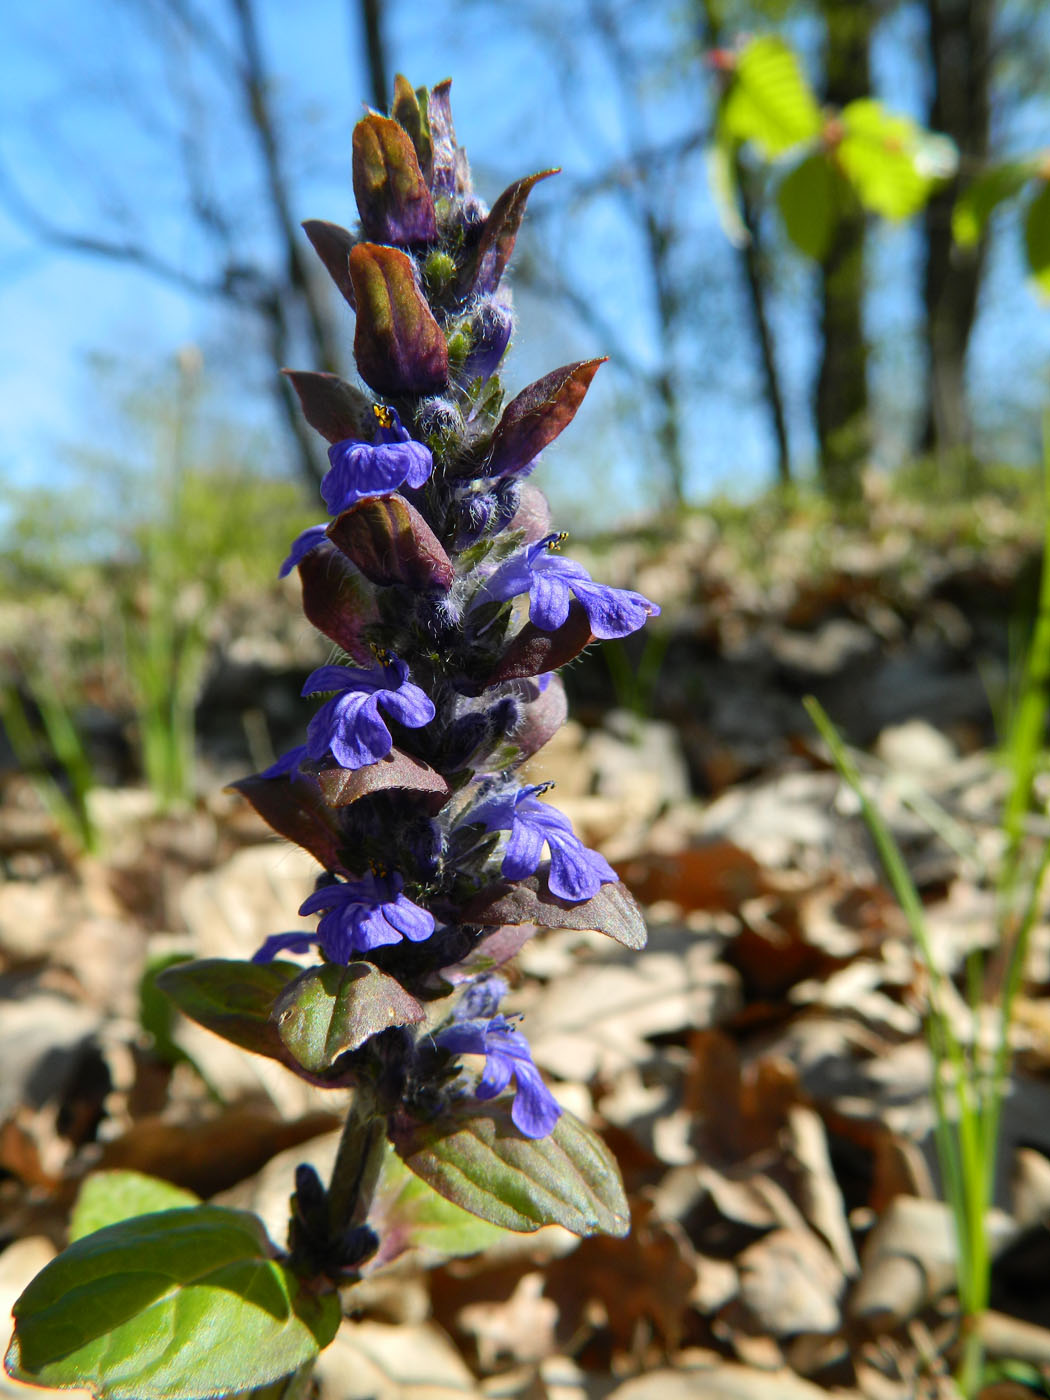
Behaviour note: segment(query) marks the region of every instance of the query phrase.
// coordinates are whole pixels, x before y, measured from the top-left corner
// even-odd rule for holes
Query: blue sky
[[[47,0],[6,11],[7,39],[0,46],[0,160],[31,203],[71,230],[98,228],[100,206],[117,212],[174,261],[190,267],[208,251],[180,210],[180,180],[159,158],[154,123],[183,129],[187,109],[199,128],[225,133],[212,147],[243,217],[243,238],[254,246],[264,217],[250,151],[236,133],[236,115],[203,66],[197,73],[198,108],[180,106],[169,90],[182,85],[185,56],[151,43],[130,0]],[[632,233],[611,197],[561,211],[578,186],[622,149],[622,119],[601,47],[579,19],[573,22],[572,83],[566,83],[566,35],[544,41],[512,6],[479,0],[389,0],[390,61],[419,83],[451,75],[458,135],[472,156],[478,188],[490,200],[515,175],[557,164],[565,174],[537,188],[533,223],[554,256],[578,271],[580,289],[645,364],[655,357],[653,318]],[[70,480],[70,444],[131,452],[130,430],[96,365],[109,363],[111,384],[161,382],[179,345],[203,344],[210,371],[240,391],[227,411],[251,429],[270,426],[262,382],[268,368],[242,350],[245,329],[134,268],[46,250],[0,206],[0,472],[8,483],[33,487]],[[682,353],[689,398],[689,491],[697,500],[721,488],[745,493],[769,481],[774,457],[752,351],[742,331],[738,277],[697,160],[683,167],[667,197],[680,205],[696,279],[696,335]],[[290,159],[299,214],[352,223],[348,139],[367,87],[355,25],[356,6],[343,0],[258,0],[260,23],[280,109],[289,117]],[[1014,444],[1036,442],[1050,363],[1050,317],[1025,284],[1016,229],[1006,215],[994,252],[971,364],[983,423]],[[546,472],[546,485],[567,509],[601,520],[642,509],[652,498],[651,450],[629,376],[606,367]],[[881,229],[874,243],[869,314],[881,460],[891,462],[904,445],[915,410],[918,244],[914,229]],[[807,405],[815,352],[810,305],[812,273],[800,258],[786,253],[775,264],[774,318],[796,456],[804,464],[814,454]],[[649,137],[658,142],[689,131],[703,112],[703,93],[687,82],[654,7],[637,6],[632,40],[652,62],[646,90]],[[532,298],[520,297],[520,329],[507,377],[512,390],[559,363],[606,350],[587,329]],[[874,58],[878,93],[899,109],[922,111],[917,26],[906,7],[881,33]],[[1022,112],[1013,141],[1036,141],[1045,108]],[[280,436],[263,431],[260,466],[282,470]],[[551,5],[552,17],[576,7]]]

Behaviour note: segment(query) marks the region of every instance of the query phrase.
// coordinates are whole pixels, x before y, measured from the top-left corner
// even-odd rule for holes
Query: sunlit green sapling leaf
[[[629,1212],[615,1161],[601,1139],[566,1111],[562,1113],[549,1136],[524,1138],[512,1122],[507,1098],[485,1103],[468,1099],[440,1120],[419,1124],[400,1114],[391,1126],[395,1146],[408,1167],[439,1193],[478,1217],[510,1230],[528,1232],[556,1223],[581,1236],[600,1232],[621,1237],[629,1231]]]
[[[831,245],[838,218],[841,178],[825,151],[818,151],[806,157],[783,178],[777,190],[777,202],[788,235],[801,252],[819,262],[825,258]]]
[[[953,175],[956,163],[954,146],[945,138],[928,133],[907,117],[889,112],[875,99],[860,99],[847,105],[840,116],[844,134],[836,149],[839,163],[865,208],[893,220],[907,219],[922,208],[935,184]]]
[[[762,36],[748,43],[736,60],[731,84],[722,104],[719,124],[729,138],[740,144],[752,141],[765,158],[774,159],[793,147],[816,139],[822,128],[822,117],[819,106],[794,52],[782,39],[772,36]]]
[[[80,1188],[69,1226],[69,1242],[74,1242],[101,1229],[138,1216],[199,1205],[200,1199],[191,1192],[161,1179],[133,1171],[99,1171],[89,1176]]]
[[[972,246],[982,237],[989,218],[999,205],[1017,195],[1035,172],[1035,161],[1028,160],[1007,162],[987,170],[970,183],[956,201],[952,216],[952,230],[954,239],[962,246]]]
[[[707,147],[705,159],[709,185],[722,230],[732,245],[737,248],[745,246],[750,238],[742,215],[739,190],[734,162],[734,144],[720,128],[716,134],[716,140]]]
[[[5,1362],[11,1375],[33,1383],[61,1388],[89,1386],[100,1400],[194,1400],[266,1386],[308,1363],[334,1338],[341,1312],[335,1295],[317,1297],[275,1259],[260,1221],[245,1213],[208,1205],[151,1214],[113,1225],[77,1240],[32,1281],[14,1306],[15,1333]]]
[[[1042,179],[1035,197],[1029,205],[1025,220],[1025,244],[1029,268],[1041,292],[1050,296],[1050,183]]]

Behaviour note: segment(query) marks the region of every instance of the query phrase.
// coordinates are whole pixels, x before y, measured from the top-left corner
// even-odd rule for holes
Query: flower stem
[[[384,1157],[386,1135],[383,1117],[377,1111],[376,1101],[369,1087],[361,1086],[355,1092],[343,1130],[328,1190],[330,1231],[333,1237],[343,1234],[348,1229],[365,1221],[370,1207]]]

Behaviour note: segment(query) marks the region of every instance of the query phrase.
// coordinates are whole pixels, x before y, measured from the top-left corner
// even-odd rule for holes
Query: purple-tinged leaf
[[[207,959],[174,964],[156,975],[157,985],[187,1017],[241,1048],[277,1060],[290,1067],[297,1067],[294,1059],[281,1041],[271,1016],[277,997],[301,970],[297,964],[275,961],[263,964],[223,959]]]
[[[598,368],[607,356],[563,366],[530,385],[514,398],[504,411],[493,435],[490,456],[484,470],[485,476],[498,477],[520,473],[532,463],[539,453],[565,429],[574,417]]]
[[[442,968],[437,975],[440,980],[451,986],[456,986],[469,982],[482,975],[494,971],[511,960],[536,933],[538,926],[525,923],[514,925],[504,925],[494,929],[481,938],[466,957],[458,963]]]
[[[468,165],[463,151],[457,145],[451,111],[450,95],[451,81],[447,79],[435,86],[430,92],[428,104],[428,120],[433,156],[431,186],[435,198],[450,198],[457,193],[470,193],[471,188]]]
[[[356,300],[349,269],[349,256],[355,240],[348,230],[336,224],[319,220],[307,220],[301,225],[341,294],[351,307],[356,310]]]
[[[484,687],[503,681],[532,677],[556,670],[574,658],[594,640],[589,618],[582,604],[574,598],[570,603],[568,617],[562,625],[552,631],[544,631],[528,620],[514,637],[489,676],[483,683]]]
[[[448,352],[445,337],[417,283],[412,259],[398,249],[363,242],[352,249],[348,263],[358,308],[354,345],[357,368],[364,381],[379,394],[393,398],[405,394],[428,394],[444,388],[448,375]]]
[[[545,928],[600,931],[627,947],[636,950],[645,947],[647,932],[645,921],[632,895],[622,882],[605,883],[591,899],[573,903],[560,899],[550,892],[547,880],[549,864],[544,862],[534,875],[517,882],[501,881],[478,893],[459,913],[463,923],[489,927],[530,923]]]
[[[451,794],[450,785],[442,775],[422,761],[395,748],[385,757],[360,769],[350,770],[335,766],[322,769],[318,775],[318,782],[327,801],[336,808],[350,805],[364,797],[386,791],[403,791],[421,798],[431,815],[441,809]]]
[[[520,760],[531,756],[546,744],[561,727],[567,718],[568,704],[564,686],[559,676],[552,676],[545,690],[524,707],[520,724],[512,736],[512,740],[517,747]]]
[[[337,812],[326,802],[316,779],[308,774],[292,774],[284,774],[269,778],[250,776],[231,784],[231,789],[239,792],[263,819],[280,835],[300,846],[314,856],[325,870],[341,865],[342,836]]]
[[[396,121],[370,111],[354,128],[352,142],[353,187],[363,229],[367,238],[376,242],[403,245],[433,240],[437,234],[433,203],[418,161],[412,138]]]
[[[551,532],[551,519],[549,502],[543,492],[531,482],[522,482],[519,488],[520,493],[518,507],[507,527],[508,531],[523,531],[525,544],[537,542]]]
[[[447,592],[455,581],[453,566],[440,542],[418,510],[400,494],[364,500],[342,513],[328,528],[328,537],[373,584],[401,584],[418,591],[434,588]]]
[[[379,618],[371,586],[338,549],[322,546],[312,550],[299,562],[298,568],[301,581],[304,613],[313,626],[334,641],[361,666],[374,665],[374,657],[367,643],[366,631]]]
[[[290,380],[299,398],[303,413],[308,423],[330,443],[336,443],[349,438],[365,438],[374,426],[371,402],[363,392],[334,374],[323,372],[297,371],[285,369],[281,372]]]
[[[433,168],[433,150],[427,112],[427,92],[425,88],[414,90],[403,74],[397,74],[395,78],[393,105],[391,111],[393,117],[408,134],[412,140],[419,166],[425,180],[430,185]]]
[[[361,1275],[366,1278],[380,1271],[411,1249],[413,1267],[435,1267],[454,1257],[477,1253],[504,1238],[504,1233],[496,1227],[465,1211],[437,1193],[406,1167],[388,1140],[380,1173],[366,1221],[380,1241],[378,1251],[360,1268]]]
[[[520,179],[507,188],[497,199],[481,228],[477,243],[461,274],[458,290],[462,296],[473,294],[485,295],[495,290],[511,257],[530,191],[540,181],[559,172],[555,169],[549,169]]]
[[[422,1006],[394,979],[367,962],[355,962],[345,965],[330,963],[305,970],[285,987],[273,1007],[272,1018],[284,1046],[298,1064],[315,1075],[330,1069],[341,1054],[355,1050],[376,1034],[393,1027],[417,1023],[426,1017]]]
[[[490,1102],[462,1101],[439,1120],[419,1124],[401,1112],[392,1119],[390,1130],[395,1147],[408,1167],[441,1195],[479,1217],[513,1231],[530,1232],[549,1224],[559,1224],[581,1237],[600,1232],[623,1237],[629,1229],[629,1213],[615,1160],[601,1139],[567,1111],[562,1113],[550,1135],[534,1139],[521,1136],[511,1119],[508,1097]]]

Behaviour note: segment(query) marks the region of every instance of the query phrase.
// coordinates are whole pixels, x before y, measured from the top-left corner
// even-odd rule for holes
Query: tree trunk
[[[968,342],[976,316],[979,287],[985,258],[985,239],[969,250],[953,245],[950,217],[959,187],[958,179],[933,195],[925,211],[926,254],[924,276],[926,368],[925,415],[920,442],[923,451],[954,454],[971,446],[971,422],[965,383],[965,364]],[[962,172],[985,159],[989,149],[991,36],[995,0],[927,0],[928,33],[933,83],[928,116],[928,126],[953,138],[960,152]]]
[[[845,199],[831,248],[820,269],[820,310],[821,359],[815,398],[815,413],[820,452],[821,481],[827,493],[838,500],[856,498],[860,491],[860,472],[871,446],[866,374],[867,350],[863,326],[863,304],[865,285],[865,215],[856,201]],[[871,0],[822,0],[821,7],[825,22],[824,101],[838,108],[870,93],[870,41],[877,10]]]
[[[383,0],[358,0],[362,33],[364,44],[373,106],[376,111],[387,113],[389,106],[388,72],[383,20]]]

